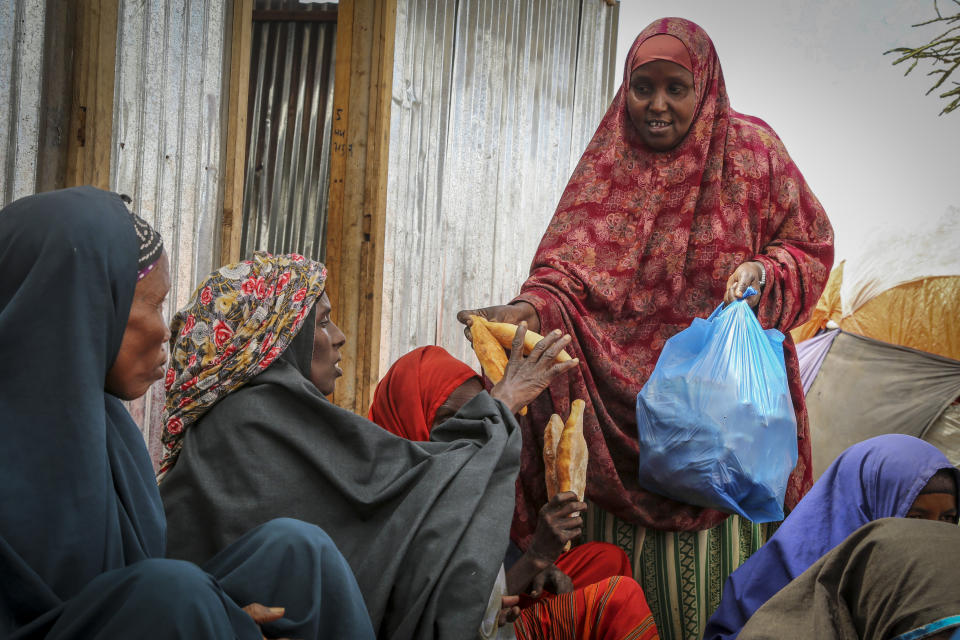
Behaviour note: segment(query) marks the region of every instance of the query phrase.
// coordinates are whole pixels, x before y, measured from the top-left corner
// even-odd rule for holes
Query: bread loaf
[[[557,449],[564,427],[564,423],[558,414],[552,414],[544,432],[544,440],[543,457],[545,473],[545,480],[548,499],[559,493],[556,474],[556,463]]]
[[[557,486],[559,492],[571,491],[577,494],[579,499],[583,500],[585,495],[588,452],[583,430],[583,415],[585,404],[584,400],[576,399],[571,405],[571,412],[565,425],[557,448],[556,461],[556,470]]]
[[[492,322],[484,319],[483,321],[489,331],[499,342],[505,349],[511,348],[518,326],[510,323]],[[542,335],[528,329],[525,334],[524,339],[524,355],[528,355],[537,344],[543,339]],[[570,360],[571,356],[565,351],[561,351],[555,358],[555,362],[564,362]]]
[[[504,348],[498,339],[490,333],[488,328],[490,323],[480,316],[472,315],[471,336],[474,351],[478,358],[485,374],[495,385],[502,380],[509,359]],[[527,415],[527,407],[523,406],[519,412],[520,415]]]
[[[475,315],[470,317],[473,321],[470,328],[473,349],[486,376],[496,385],[503,377],[508,362],[508,358],[503,348],[497,339],[491,334],[486,325],[484,319]]]

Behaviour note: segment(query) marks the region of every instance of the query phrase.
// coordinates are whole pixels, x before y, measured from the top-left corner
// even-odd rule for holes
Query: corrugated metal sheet
[[[224,85],[224,50],[228,0],[121,0],[119,11],[111,177],[112,188],[133,198],[131,207],[162,233],[171,262],[172,289],[167,301],[167,317],[187,302],[198,281],[213,269],[218,256],[220,199],[222,189],[221,156],[223,147],[222,96]],[[156,427],[164,396],[163,384],[157,383],[144,398],[132,403],[131,410],[156,455],[157,438],[147,425]]]
[[[381,340],[381,373],[402,354],[422,344],[440,344],[465,361],[476,363],[454,315],[460,309],[506,303],[515,295],[526,276],[533,255],[570,174],[611,100],[618,10],[598,0],[398,0],[384,270],[384,319]]]
[[[260,249],[276,252],[297,252],[322,261],[325,253],[325,236],[329,177],[331,118],[332,114],[336,22],[255,20],[253,27],[249,111],[248,152],[244,193],[242,249],[244,256]],[[267,9],[286,8],[282,2],[261,2]]]
[[[45,21],[45,0],[3,0],[0,4],[0,148],[4,153],[0,176],[0,206],[35,192],[40,132]]]

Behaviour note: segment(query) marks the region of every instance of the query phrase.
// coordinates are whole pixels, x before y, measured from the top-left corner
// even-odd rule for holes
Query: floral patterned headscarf
[[[164,452],[158,475],[158,481],[173,467],[181,450],[184,433],[222,398],[241,387],[265,369],[281,355],[300,330],[308,313],[324,292],[327,270],[322,263],[309,260],[298,254],[272,255],[266,252],[256,252],[251,260],[225,266],[214,272],[200,284],[186,307],[176,314],[171,325],[171,362],[165,378],[166,400],[162,415]]]

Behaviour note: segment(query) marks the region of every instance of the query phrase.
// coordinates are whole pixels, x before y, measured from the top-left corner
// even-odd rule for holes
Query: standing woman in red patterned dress
[[[508,304],[459,313],[461,323],[472,313],[528,326],[543,333],[558,329],[573,336],[568,349],[581,365],[539,397],[522,421],[523,450],[512,536],[522,548],[531,537],[538,508],[546,502],[541,454],[544,427],[553,411],[566,416],[573,398],[587,401],[584,429],[590,451],[587,496],[591,504],[586,537],[619,543],[630,556],[663,638],[699,638],[707,617],[718,604],[724,579],[766,539],[766,527],[716,511],[680,503],[643,490],[637,483],[638,448],[634,398],[648,378],[667,339],[751,286],[761,292],[748,300],[764,328],[775,328],[787,334],[784,349],[798,426],[799,461],[789,480],[785,507],[790,510],[812,485],[809,428],[790,329],[802,323],[820,296],[833,262],[833,232],[827,216],[774,131],[763,120],[735,112],[730,106],[717,53],[708,35],[691,21],[669,17],[652,23],[637,37],[627,57],[623,82],[567,185],[518,296]]]

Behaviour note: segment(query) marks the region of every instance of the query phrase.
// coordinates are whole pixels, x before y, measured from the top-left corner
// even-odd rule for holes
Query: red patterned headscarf
[[[323,264],[296,254],[272,255],[266,252],[256,252],[251,260],[225,266],[214,272],[200,284],[186,307],[176,314],[171,324],[171,362],[166,374],[166,402],[162,415],[164,452],[158,475],[160,481],[174,465],[180,452],[185,431],[196,422],[219,400],[242,386],[265,369],[280,356],[300,330],[309,311],[324,292],[327,270]]]
[[[454,390],[469,379],[480,376],[467,365],[449,354],[445,349],[435,346],[417,348],[397,360],[377,386],[368,415],[368,419],[396,435],[415,441],[428,441],[437,410]]]
[[[543,333],[558,328],[574,337],[569,349],[582,365],[531,405],[529,419],[523,422],[523,451],[513,535],[520,542],[532,533],[540,505],[546,500],[542,479],[542,432],[552,411],[564,415],[575,397],[587,401],[584,430],[590,451],[587,496],[599,506],[629,522],[666,530],[700,530],[716,525],[725,514],[678,503],[648,492],[638,486],[635,398],[653,370],[665,341],[700,317],[706,317],[723,299],[727,277],[744,261],[761,262],[767,279],[756,312],[763,326],[785,332],[803,322],[821,294],[833,260],[833,232],[827,216],[776,134],[764,121],[731,110],[718,55],[708,35],[696,24],[680,18],[663,18],[646,27],[636,39],[625,61],[623,82],[572,175],[533,260],[530,275],[517,298],[536,307]],[[691,129],[675,148],[660,153],[645,146],[626,109],[633,61],[646,41],[664,33],[683,43],[692,65],[696,103]],[[808,426],[794,347],[788,336],[784,349],[797,418],[800,458],[787,490],[787,508],[793,507],[812,483]]]

